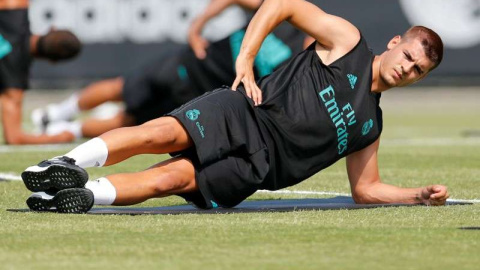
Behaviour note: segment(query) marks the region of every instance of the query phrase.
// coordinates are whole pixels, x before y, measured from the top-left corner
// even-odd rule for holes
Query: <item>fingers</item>
[[[429,201],[431,205],[444,205],[449,196],[448,189],[444,186],[439,185],[435,185],[433,186],[429,186],[432,188],[428,189],[432,191],[432,192],[430,196]]]
[[[237,75],[233,83],[231,88],[235,91],[240,83],[243,83],[244,88],[247,96],[253,100],[255,106],[261,105],[262,99],[262,93],[258,86],[256,85],[255,78],[253,71],[253,59],[242,57],[239,56],[236,61],[236,71]]]
[[[235,79],[235,80],[232,85],[231,88],[234,91],[236,91],[238,86],[242,80],[243,76],[244,75],[239,74]]]
[[[202,60],[203,59],[206,57],[206,53],[204,49],[202,48],[194,47],[196,48],[192,48],[194,52],[194,53],[197,58]]]
[[[255,78],[245,76],[241,81],[243,83],[245,90],[247,96],[253,100],[255,106],[259,106],[261,104],[262,100],[262,93],[260,89],[257,85],[254,79]]]
[[[192,49],[194,52],[195,56],[199,59],[204,59],[206,56],[206,47],[208,46],[208,42],[202,38],[197,38],[194,43],[193,41],[191,44]]]
[[[206,48],[207,48],[209,44],[207,40],[202,37],[197,31],[190,31],[189,34],[188,38],[188,42],[194,53],[197,58],[203,60],[206,56]]]
[[[252,95],[252,99],[254,102],[255,106],[259,106],[261,104],[262,100],[262,93],[261,91],[255,82],[254,82],[249,86],[251,87]]]

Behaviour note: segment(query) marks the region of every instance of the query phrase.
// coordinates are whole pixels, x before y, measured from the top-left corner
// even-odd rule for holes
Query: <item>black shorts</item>
[[[233,207],[254,193],[262,183],[269,170],[268,151],[255,118],[251,101],[245,97],[243,93],[226,88],[209,92],[189,102],[168,114],[179,120],[190,135],[195,146],[180,153],[174,153],[188,158],[193,162],[196,172],[196,180],[200,191],[189,194],[178,194],[187,200],[192,202],[200,208],[209,208],[218,206],[225,207]]]
[[[0,93],[4,91],[7,88],[18,88],[26,90],[28,86],[29,69],[31,61],[29,40],[30,38],[30,33],[28,15],[27,9],[17,9],[15,10],[0,10]]]
[[[189,78],[188,73],[184,64],[183,55],[186,50],[185,45],[178,48],[166,48],[160,55],[144,65],[135,69],[133,73],[125,76],[125,82],[122,95],[126,106],[126,112],[134,117],[137,124],[141,124],[151,120],[162,116],[203,93],[198,90]]]

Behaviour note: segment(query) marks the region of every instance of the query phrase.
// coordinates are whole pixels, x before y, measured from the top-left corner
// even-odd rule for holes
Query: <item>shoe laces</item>
[[[57,160],[65,162],[72,165],[76,165],[76,160],[72,158],[65,156],[58,156],[60,157],[55,157],[51,159],[47,160],[43,160],[40,164],[50,164],[55,163],[55,160]]]
[[[58,158],[58,159],[73,165],[75,165],[76,161],[75,159],[65,156],[62,156]]]

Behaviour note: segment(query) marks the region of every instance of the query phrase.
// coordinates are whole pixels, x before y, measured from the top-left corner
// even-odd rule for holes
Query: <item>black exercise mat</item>
[[[305,210],[327,210],[350,209],[363,209],[385,207],[394,207],[419,206],[421,205],[401,204],[355,204],[352,198],[347,196],[337,196],[339,197],[320,199],[294,199],[272,200],[245,201],[233,208],[216,208],[208,210],[198,209],[190,205],[186,205],[159,207],[144,207],[140,208],[128,207],[96,207],[91,209],[87,214],[102,215],[159,215],[198,214],[217,214],[240,213],[263,212],[287,212]],[[456,202],[447,202],[447,205],[463,205],[472,203]],[[9,209],[6,211],[23,212],[28,212],[31,210],[25,209]]]

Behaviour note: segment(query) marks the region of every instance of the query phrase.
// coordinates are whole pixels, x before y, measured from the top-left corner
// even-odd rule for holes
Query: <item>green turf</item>
[[[0,269],[50,269],[55,268],[78,269],[350,269],[479,269],[480,230],[459,230],[465,226],[480,226],[480,205],[437,207],[412,207],[356,210],[310,211],[283,213],[259,213],[247,214],[155,216],[105,216],[17,213],[5,212],[6,208],[25,208],[25,200],[29,193],[20,182],[0,182]],[[403,110],[385,108],[385,144],[381,146],[379,157],[380,172],[385,182],[406,187],[443,183],[449,186],[452,197],[462,199],[480,199],[480,143],[475,138],[471,144],[462,144],[462,131],[469,129],[480,130],[479,110],[471,106],[469,110],[456,110],[458,116],[452,117],[439,107],[426,111],[412,105]],[[344,162],[342,161],[289,190],[333,191],[347,193],[349,189]],[[10,172],[18,175],[25,167],[63,152],[17,152],[0,154],[0,172]],[[116,166],[88,170],[92,177],[119,172],[140,170],[167,157],[150,155],[137,157]],[[174,197],[147,201],[140,206],[155,206],[183,204],[181,199]],[[422,145],[422,141],[409,145],[408,139],[420,139],[427,142],[433,138],[447,138],[457,140],[449,145]],[[287,195],[262,193],[253,195],[250,199],[265,199],[315,197],[314,195]],[[407,139],[405,144],[387,143],[398,139]],[[464,107],[461,102],[450,106]]]

